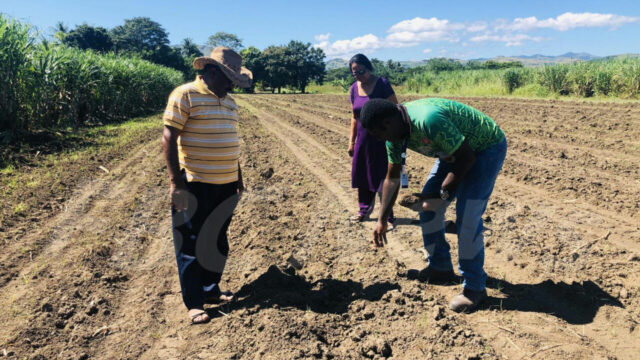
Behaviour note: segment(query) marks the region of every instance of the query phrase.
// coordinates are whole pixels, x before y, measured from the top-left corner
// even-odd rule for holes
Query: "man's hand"
[[[237,189],[237,193],[239,197],[241,197],[245,190],[244,183],[243,185],[243,181],[239,181],[238,184]]]
[[[240,198],[245,190],[242,173],[239,161],[238,164],[238,173],[237,192],[239,198]]]
[[[378,221],[373,233],[373,241],[375,246],[378,247],[384,247],[384,246],[387,242],[386,234],[388,225],[386,221],[382,222]]]
[[[444,201],[439,197],[439,194],[435,193],[422,194],[420,193],[414,193],[414,194],[405,196],[399,202],[400,205],[408,208],[414,211],[418,212],[431,211],[435,211],[441,206]]]
[[[170,187],[170,191],[171,203],[176,211],[180,212],[181,211],[186,211],[188,207],[188,201],[189,193],[184,184],[176,184],[172,183]]]
[[[439,208],[441,207],[445,200],[443,200],[439,198],[431,198],[424,200],[422,204],[422,211],[435,211]]]
[[[450,193],[454,193],[458,185],[462,182],[466,175],[472,168],[476,161],[476,157],[474,152],[468,144],[466,140],[464,140],[458,149],[444,161],[453,161],[452,165],[452,169],[447,175],[442,183],[441,188],[448,191]]]

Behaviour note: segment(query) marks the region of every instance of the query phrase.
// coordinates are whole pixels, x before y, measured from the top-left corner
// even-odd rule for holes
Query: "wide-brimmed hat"
[[[251,86],[252,76],[252,72],[244,67],[241,66],[242,60],[241,56],[233,50],[227,47],[220,46],[213,49],[208,57],[205,56],[194,59],[193,65],[195,69],[199,70],[203,69],[208,64],[213,64],[218,66],[233,83],[235,85],[242,88],[247,88]]]

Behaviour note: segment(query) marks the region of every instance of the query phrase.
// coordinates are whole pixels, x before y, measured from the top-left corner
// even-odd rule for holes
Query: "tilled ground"
[[[127,152],[134,155],[114,165],[110,173],[95,175],[79,184],[61,211],[39,223],[25,225],[11,235],[0,269],[5,275],[0,296],[0,350],[14,358],[202,358],[206,359],[373,358],[635,358],[639,348],[639,216],[640,105],[470,98],[461,100],[491,115],[508,134],[509,154],[486,213],[486,268],[489,275],[489,300],[482,310],[464,316],[447,310],[448,299],[461,289],[459,284],[436,286],[407,279],[407,270],[426,266],[420,255],[421,239],[417,215],[397,206],[400,226],[390,234],[387,249],[374,251],[369,244],[373,221],[355,225],[347,219],[356,211],[355,193],[350,187],[350,159],[346,152],[349,115],[349,99],[340,95],[239,95],[243,144],[243,170],[249,190],[239,205],[230,230],[231,251],[223,286],[237,292],[239,300],[231,305],[210,306],[211,324],[190,327],[181,301],[170,234],[166,174],[158,140],[137,144]],[[433,160],[411,152],[408,157],[411,179],[409,191],[419,191]],[[38,252],[25,252],[19,244],[38,244]]]

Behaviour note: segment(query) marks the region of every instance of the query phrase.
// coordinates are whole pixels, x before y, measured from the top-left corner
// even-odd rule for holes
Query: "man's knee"
[[[437,232],[444,230],[444,213],[437,211],[425,211],[420,213],[420,222],[422,230],[423,235],[431,234]]]

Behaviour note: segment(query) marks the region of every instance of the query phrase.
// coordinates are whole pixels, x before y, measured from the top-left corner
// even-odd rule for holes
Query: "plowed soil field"
[[[357,209],[356,193],[350,186],[351,159],[347,153],[350,106],[347,95],[235,95],[241,108],[242,164],[247,190],[237,209],[230,230],[231,250],[222,287],[237,292],[238,302],[208,307],[212,322],[191,327],[182,304],[171,235],[167,175],[160,144],[161,124],[108,158],[69,169],[67,192],[50,199],[46,188],[24,192],[24,197],[37,196],[43,208],[33,217],[17,212],[5,216],[0,228],[3,244],[0,253],[0,357],[40,359],[359,359],[363,358],[426,359],[638,359],[640,344],[640,104],[473,98],[458,99],[492,116],[507,134],[509,153],[484,217],[489,300],[473,314],[456,314],[447,309],[448,300],[461,289],[461,284],[431,285],[407,278],[407,271],[424,267],[421,233],[416,214],[396,205],[399,226],[389,234],[389,244],[384,250],[374,250],[369,243],[374,222],[352,223],[349,218]],[[434,159],[409,152],[410,192],[420,191]],[[455,236],[448,235],[454,257],[457,249]],[[3,208],[12,208],[14,199],[2,199]],[[96,170],[102,164],[109,172]]]

